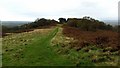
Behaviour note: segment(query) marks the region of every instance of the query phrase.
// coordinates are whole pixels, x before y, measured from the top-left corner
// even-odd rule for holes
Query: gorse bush
[[[62,24],[67,22],[65,18],[59,18],[58,20],[60,21],[57,23]]]
[[[37,18],[34,22],[27,24],[22,25],[21,27],[24,28],[28,28],[28,29],[30,28],[34,28],[47,26],[53,26],[57,24],[58,22],[57,21],[48,19],[42,18],[41,19]]]
[[[97,20],[94,19],[86,16],[82,18],[69,18],[67,19],[67,23],[69,26],[78,28],[83,30],[90,31],[95,31],[100,29],[103,30],[111,30],[114,28],[112,26],[108,24],[108,25],[101,21]]]
[[[19,26],[17,26],[10,28],[7,27],[2,25],[2,29],[3,27],[2,31],[2,35],[5,36],[6,34],[4,33],[14,33],[27,32],[32,30],[36,28],[44,28],[52,26],[55,26],[58,22],[54,20],[47,19],[41,18],[42,19],[37,18],[35,21],[30,23]]]

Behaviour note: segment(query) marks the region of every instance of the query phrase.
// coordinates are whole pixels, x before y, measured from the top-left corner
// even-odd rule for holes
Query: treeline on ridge
[[[81,29],[81,30],[90,31],[103,30],[117,30],[117,26],[113,27],[112,25],[104,23],[104,22],[97,20],[94,19],[90,17],[84,16],[86,17],[80,18],[68,18],[66,21],[65,18],[59,18],[60,22],[62,23],[66,23],[68,27],[69,26],[74,27]]]
[[[53,19],[52,20],[43,18],[40,19],[38,18],[33,22],[19,26],[13,27],[14,28],[9,28],[5,26],[2,25],[2,33],[3,37],[6,33],[14,33],[25,32],[30,31],[36,28],[44,28],[52,26],[56,26],[56,24],[64,24],[68,26],[77,28],[84,31],[89,31],[104,30],[113,30],[117,31],[117,27],[118,29],[117,25],[116,27],[113,27],[112,25],[104,23],[104,22],[97,20],[94,19],[90,17],[86,16],[82,18],[72,18],[64,19],[66,18],[61,18],[57,19],[59,20],[59,22]]]
[[[17,26],[10,28],[3,25],[2,26],[2,36],[6,35],[6,33],[15,33],[26,32],[31,31],[37,28],[46,28],[51,26],[55,26],[58,22],[53,19],[52,20],[43,18],[39,19],[38,17],[35,21],[30,23],[19,26]]]

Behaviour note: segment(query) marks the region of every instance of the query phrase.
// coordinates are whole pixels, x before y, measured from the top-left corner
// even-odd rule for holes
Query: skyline
[[[57,20],[62,17],[65,18],[80,18],[84,16],[89,16],[96,19],[101,20],[118,20],[118,2],[120,1],[116,0],[112,1],[114,0],[29,0],[31,1],[27,0],[0,0],[0,12],[1,10],[0,16],[0,20],[3,21],[33,21],[37,19],[38,18],[54,19]]]

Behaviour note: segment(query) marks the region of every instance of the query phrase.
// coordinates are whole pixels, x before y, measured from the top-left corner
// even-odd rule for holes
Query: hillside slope
[[[119,58],[119,53],[118,49],[117,51],[110,52],[109,50],[114,49],[110,47],[106,48],[102,48],[98,47],[97,46],[92,44],[90,45],[85,46],[81,48],[79,48],[81,45],[77,43],[81,41],[80,39],[78,40],[73,37],[79,38],[83,38],[83,39],[88,36],[83,36],[82,36],[80,32],[73,28],[69,29],[67,27],[63,27],[60,24],[56,26],[51,28],[41,29],[35,29],[34,31],[19,33],[14,34],[6,36],[3,39],[3,66],[116,66],[120,63],[118,63],[120,56]],[[68,32],[69,33],[63,34],[66,32]],[[89,36],[90,34],[91,33],[87,33]],[[84,35],[86,35],[86,33],[84,33]],[[67,29],[66,31],[64,30]],[[70,32],[68,31],[72,31]]]
[[[59,29],[57,26],[56,28],[46,29],[38,29],[34,31],[25,33],[14,34],[9,36],[7,36],[4,38],[3,39],[3,66],[53,66],[58,65],[56,66],[67,65],[71,65],[72,63],[71,61],[67,59],[63,56],[61,55],[57,55],[59,54],[55,53],[51,47],[51,43],[50,45],[51,40],[56,34],[59,30]]]

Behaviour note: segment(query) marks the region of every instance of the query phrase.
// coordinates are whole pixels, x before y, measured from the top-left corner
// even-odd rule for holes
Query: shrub
[[[86,16],[82,18],[68,18],[67,20],[67,24],[72,27],[74,27],[87,31],[95,31],[99,29],[104,30],[113,30],[113,28],[109,23],[108,25],[101,21],[93,19],[94,18],[86,17]]]
[[[79,50],[84,47],[91,45],[95,45],[99,47],[105,48],[108,47],[112,47],[113,49],[117,49],[117,51],[119,47],[120,48],[119,44],[118,43],[118,33],[113,31],[105,30],[98,30],[95,32],[90,31],[86,31],[80,30],[76,28],[67,26],[63,26],[64,30],[63,28],[63,33],[65,36],[74,38],[74,39],[78,41],[73,42],[72,41],[70,45],[73,49],[75,46],[76,50]]]

